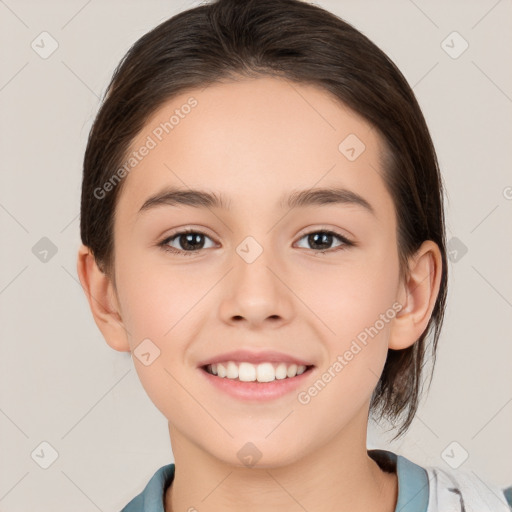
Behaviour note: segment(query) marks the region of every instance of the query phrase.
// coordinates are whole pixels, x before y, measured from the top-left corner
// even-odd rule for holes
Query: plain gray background
[[[110,349],[95,324],[76,272],[82,159],[89,129],[116,64],[138,38],[162,21],[200,1],[36,1],[0,0],[0,35],[1,39],[0,100],[1,181],[0,186],[1,265],[0,286],[0,508],[1,512],[42,511],[118,511],[138,493],[159,467],[173,461],[166,421],[141,387],[129,355]],[[447,234],[452,252],[447,313],[433,383],[408,434],[393,444],[379,426],[370,425],[368,445],[398,451],[420,465],[449,466],[447,461],[467,459],[459,467],[504,487],[512,484],[512,381],[511,377],[512,249],[512,156],[510,147],[512,139],[512,2],[508,0],[457,1],[425,0],[367,1],[314,1],[348,21],[370,38],[394,60],[412,86],[429,125],[446,185]],[[50,50],[52,38],[59,47],[45,59],[39,52]],[[52,448],[57,458],[46,470],[42,466],[52,461]],[[41,247],[51,249],[43,258]]]

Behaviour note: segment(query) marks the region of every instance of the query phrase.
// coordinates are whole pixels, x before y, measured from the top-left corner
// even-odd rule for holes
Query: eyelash
[[[191,256],[204,249],[202,249],[191,251],[185,251],[174,248],[167,245],[169,242],[179,237],[179,236],[192,233],[195,234],[203,235],[209,238],[207,234],[195,229],[186,229],[176,233],[166,238],[157,244],[160,247],[167,252],[183,256]],[[323,250],[323,251],[311,249],[313,251],[318,254],[323,254],[331,252],[335,252],[341,250],[345,250],[349,247],[357,245],[356,243],[349,240],[341,234],[331,230],[324,230],[320,229],[320,230],[313,231],[306,233],[300,237],[299,241],[312,234],[316,234],[320,233],[325,234],[332,235],[339,239],[343,244],[343,245],[330,249]]]

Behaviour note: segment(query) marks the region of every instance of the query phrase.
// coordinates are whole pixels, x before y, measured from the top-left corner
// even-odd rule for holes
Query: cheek
[[[194,273],[188,272],[182,266],[171,272],[168,266],[164,264],[138,264],[135,254],[130,262],[127,258],[119,265],[119,273],[121,277],[119,289],[119,295],[123,299],[122,308],[123,319],[131,335],[131,343],[132,349],[145,338],[153,339],[161,346],[165,346],[169,339],[177,340],[176,334],[180,329],[182,323],[187,323],[189,315],[193,315],[198,303],[206,292],[204,280]]]
[[[389,323],[382,324],[380,320],[382,314],[393,316],[392,306],[395,301],[399,277],[397,256],[383,257],[384,251],[353,252],[337,265],[323,265],[319,264],[300,275],[295,281],[294,290],[308,308],[308,316],[316,316],[324,327],[320,333],[323,337],[327,332],[342,346],[349,340],[378,322],[379,331],[389,331]]]
[[[318,339],[323,341],[326,355],[316,377],[309,388],[302,389],[297,401],[309,412],[312,431],[321,430],[327,423],[334,430],[340,429],[369,402],[382,373],[388,352],[388,342],[392,321],[395,316],[393,287],[389,275],[379,279],[376,271],[367,268],[355,271],[353,266],[350,273],[337,277],[332,276],[324,282],[317,280],[317,287],[307,295],[308,304],[322,320],[314,322],[318,327]]]
[[[326,361],[322,370],[320,389],[325,381],[327,390],[318,402],[323,402],[326,407],[329,402],[342,403],[349,407],[356,407],[370,396],[380,377],[386,360],[391,326],[396,313],[394,308],[398,279],[398,261],[393,254],[383,258],[384,251],[367,252],[364,257],[351,259],[346,265],[333,266],[320,272],[309,272],[304,274],[298,294],[321,321],[317,322],[319,339],[324,339],[327,353]]]
[[[171,272],[163,266],[138,264],[135,257],[130,261],[125,259],[119,267],[120,282],[119,293],[123,300],[121,305],[123,320],[129,334],[133,363],[141,383],[154,405],[167,417],[172,417],[172,411],[190,409],[190,398],[182,387],[189,385],[190,372],[186,358],[187,346],[197,335],[199,322],[195,321],[199,315],[204,314],[200,300],[207,290],[205,283],[187,272]]]

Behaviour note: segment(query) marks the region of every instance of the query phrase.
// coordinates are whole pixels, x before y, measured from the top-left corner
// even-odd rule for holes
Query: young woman
[[[90,134],[84,161],[78,272],[96,322],[111,348],[131,352],[141,383],[168,423],[175,462],[158,469],[144,490],[123,511],[321,511],[362,512],[507,511],[509,493],[466,473],[421,466],[388,450],[366,450],[368,415],[401,423],[397,436],[406,432],[417,410],[425,360],[435,356],[448,289],[442,182],[431,137],[413,92],[398,69],[381,50],[349,24],[317,6],[296,0],[220,0],[179,13],[138,40],[118,66]]]

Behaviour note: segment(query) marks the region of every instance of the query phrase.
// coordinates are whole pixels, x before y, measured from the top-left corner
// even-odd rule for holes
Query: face
[[[149,397],[169,421],[170,430],[221,461],[241,465],[245,452],[261,453],[261,465],[287,464],[319,449],[325,442],[353,429],[365,433],[369,401],[383,369],[397,309],[399,274],[394,204],[384,184],[380,162],[381,140],[369,124],[318,88],[266,77],[213,85],[172,98],[150,119],[131,147],[141,158],[125,179],[117,207],[115,223],[115,267],[118,304],[136,370]],[[307,371],[298,376],[266,383],[237,382],[208,374],[200,366],[237,349],[260,355],[276,369],[281,360],[287,369],[294,360],[307,363]],[[224,200],[222,205],[183,195],[173,201],[147,201],[167,188],[204,191]],[[301,191],[312,192],[318,189],[341,190],[336,199],[326,194],[299,196]],[[305,201],[288,204],[291,198],[306,197]],[[249,355],[238,358],[250,362]],[[270,395],[263,398],[265,386]]]

